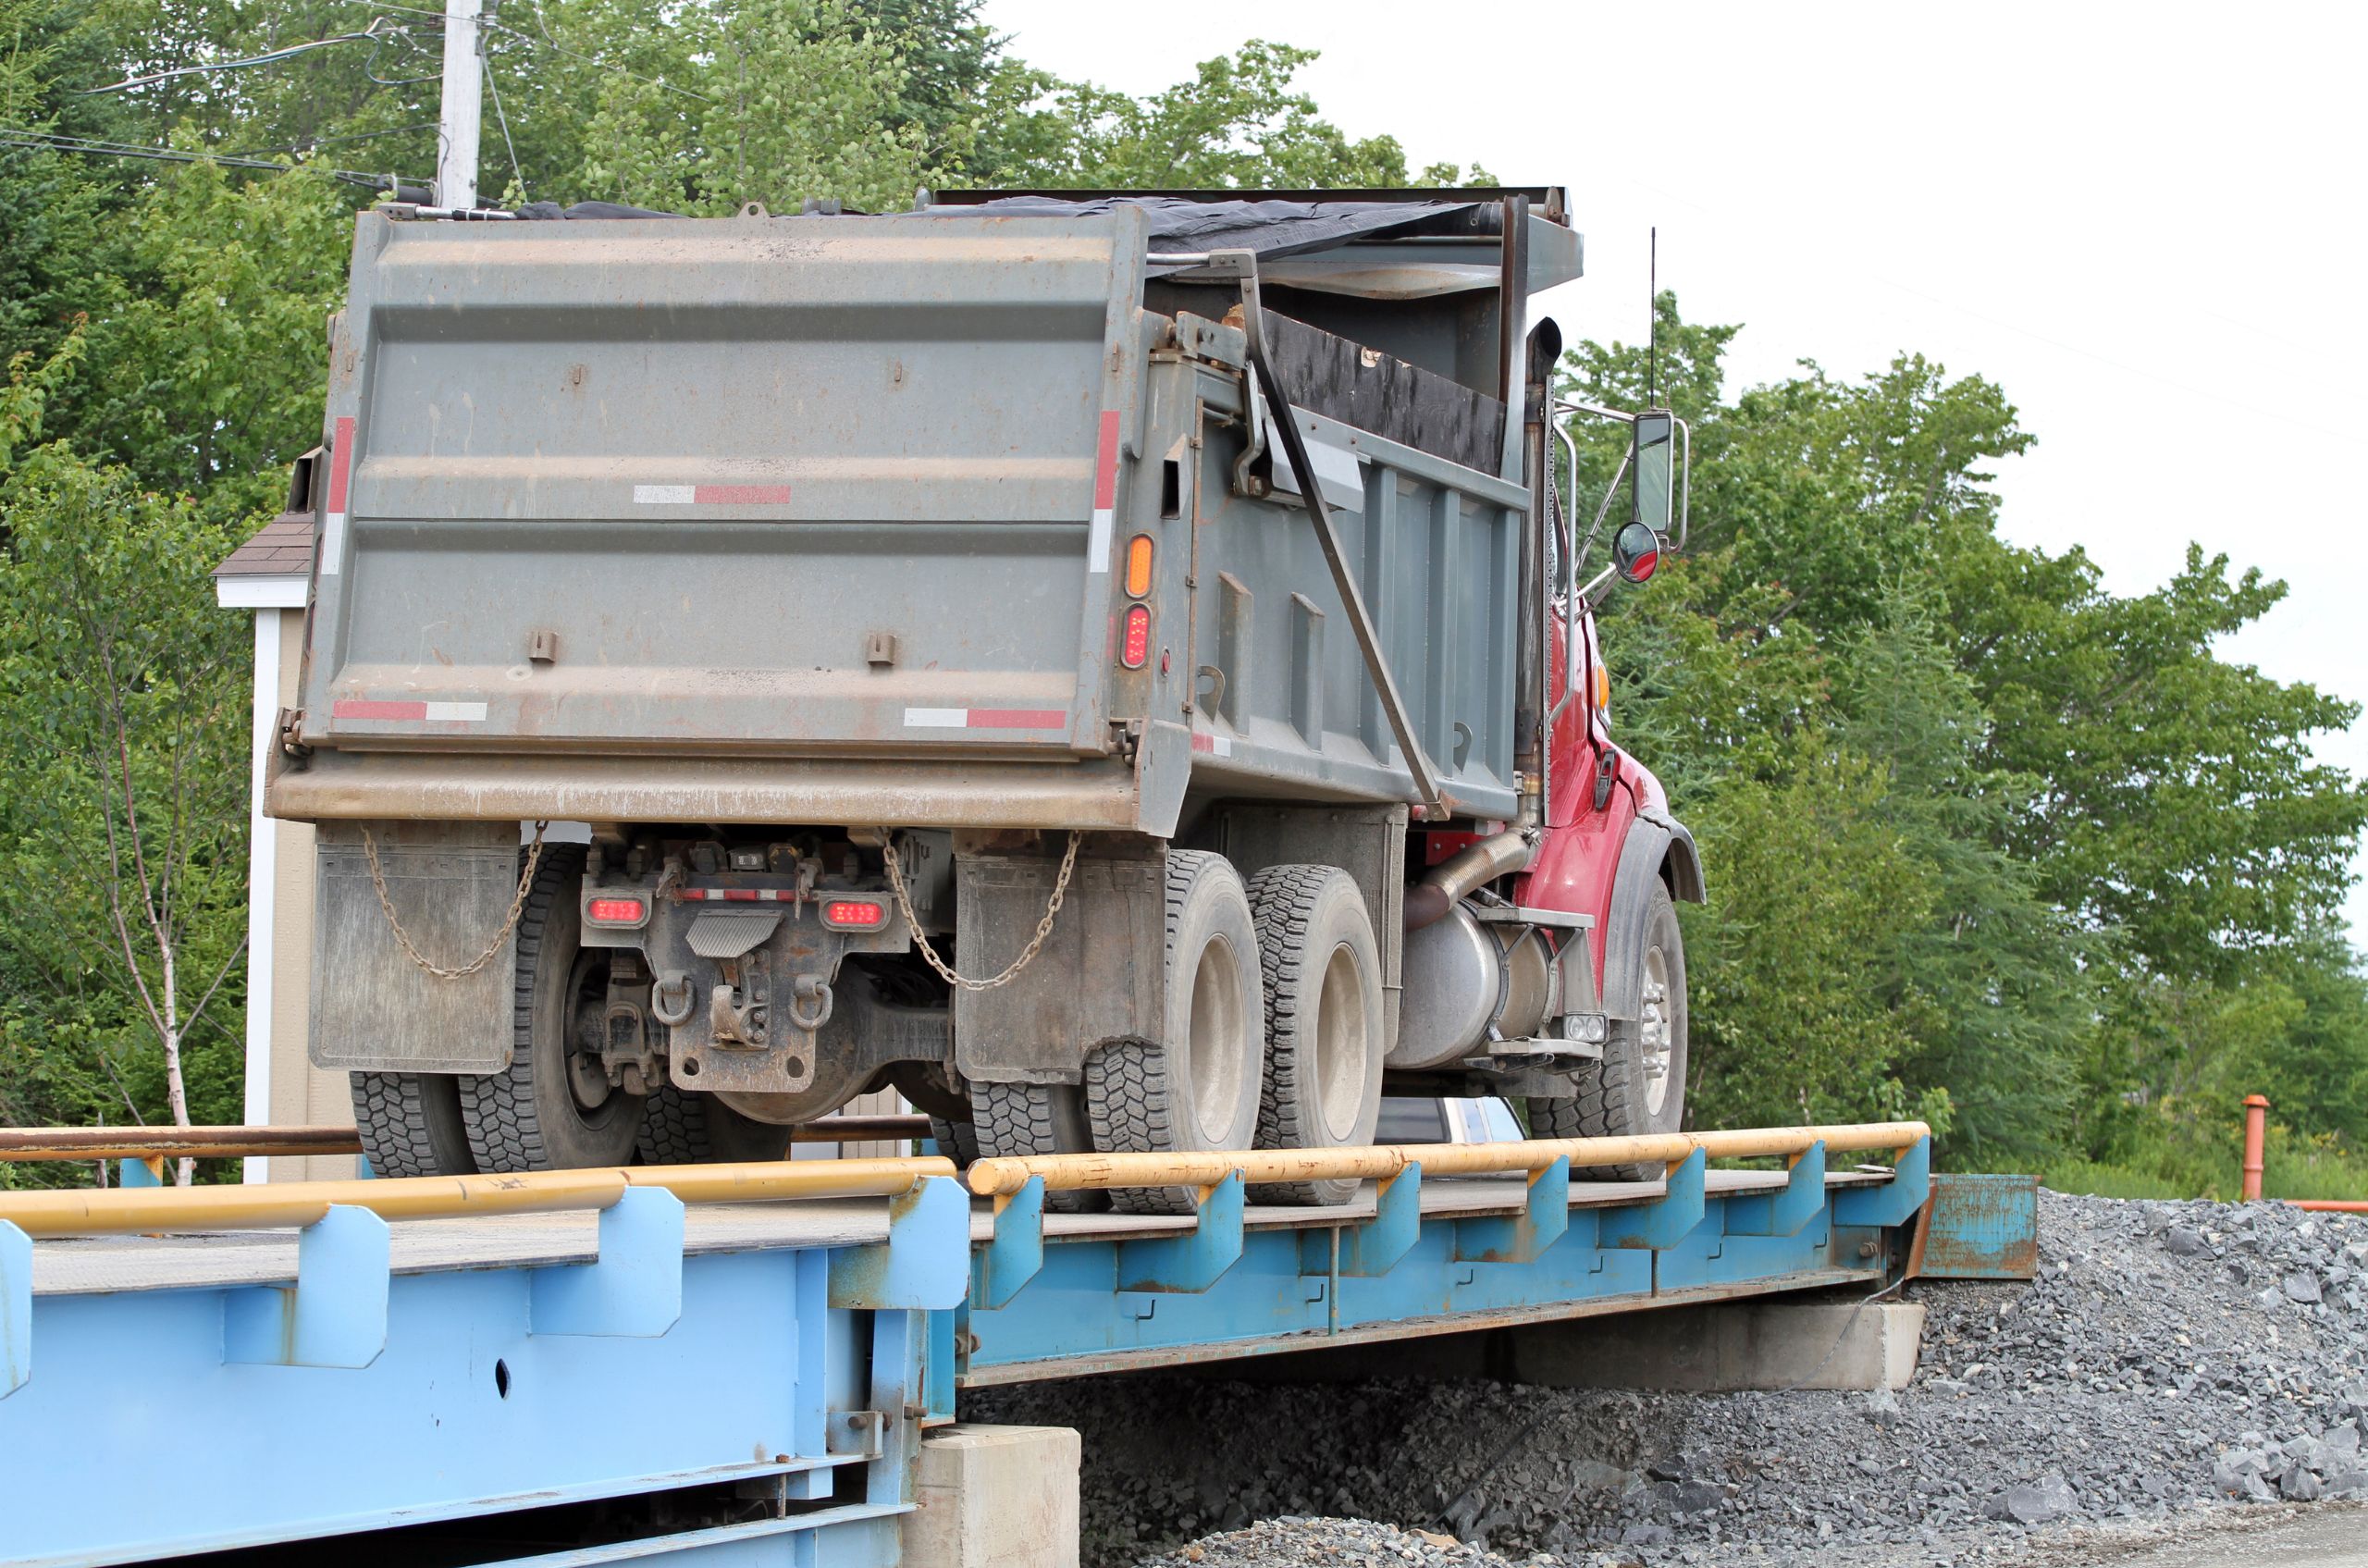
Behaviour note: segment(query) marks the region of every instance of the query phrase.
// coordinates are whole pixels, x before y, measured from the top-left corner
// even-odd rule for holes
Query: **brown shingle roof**
[[[234,551],[214,570],[215,578],[254,576],[304,576],[310,574],[314,549],[314,520],[309,513],[281,513]]]

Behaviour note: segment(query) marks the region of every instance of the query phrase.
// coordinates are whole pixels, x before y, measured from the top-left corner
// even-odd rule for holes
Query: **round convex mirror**
[[[1633,522],[1622,526],[1616,535],[1613,543],[1614,561],[1620,576],[1630,583],[1644,583],[1657,571],[1662,542],[1660,537],[1646,523]]]

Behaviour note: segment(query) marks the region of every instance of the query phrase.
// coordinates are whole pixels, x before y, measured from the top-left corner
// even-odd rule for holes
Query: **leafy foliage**
[[[2031,445],[2002,389],[1908,354],[1855,385],[1808,364],[1797,377],[1725,398],[1719,362],[1735,329],[1686,324],[1668,295],[1658,308],[1658,386],[1642,346],[1583,344],[1565,362],[1572,388],[1593,401],[1637,407],[1654,393],[1696,424],[1695,549],[1605,616],[1620,735],[1661,775],[1702,839],[1715,901],[1687,915],[1698,1053],[1694,1115],[1707,1122],[1925,1105],[1966,1166],[2082,1155],[2194,1183],[2204,1155],[2231,1163],[2238,1101],[2260,1089],[2293,1108],[2295,1126],[2354,1142],[2368,1107],[2368,979],[2332,925],[2368,806],[2361,784],[2311,759],[2311,736],[2355,719],[2353,706],[2216,658],[2214,642],[2274,607],[2283,588],[2198,553],[2160,590],[2128,598],[2108,594],[2080,550],[2052,556],[2003,541],[1990,465]],[[1599,492],[1619,463],[1619,430],[1586,430],[1578,470],[1583,495]]]
[[[2283,590],[2227,562],[2192,552],[2183,571],[2153,592],[2117,596],[2079,550],[2018,549],[1999,537],[1998,464],[2034,440],[2003,389],[1910,353],[1856,381],[1809,365],[1771,385],[1730,391],[1721,361],[1738,328],[1684,321],[1672,297],[1657,302],[1656,353],[1637,344],[1580,343],[1565,377],[1590,401],[1668,404],[1694,422],[1693,550],[1606,613],[1619,734],[1696,826],[1714,902],[1686,913],[1698,1048],[1694,1113],[1703,1122],[1922,1113],[1949,1128],[1948,1156],[1963,1165],[2039,1162],[2084,1178],[2201,1191],[2231,1167],[2236,1101],[2264,1092],[2286,1124],[2273,1141],[2274,1177],[2341,1185],[2368,1133],[2368,978],[2334,922],[2368,797],[2338,771],[2312,762],[2312,735],[2355,717],[2349,704],[2219,659],[2220,639],[2267,611]],[[271,507],[281,469],[318,438],[324,323],[341,300],[353,207],[371,198],[352,170],[424,182],[433,168],[439,55],[438,19],[408,9],[367,21],[365,35],[269,65],[84,89],[364,30],[364,13],[317,0],[0,0],[0,858],[17,884],[55,890],[39,917],[0,916],[0,1117],[11,1120],[155,1119],[172,1114],[170,1058],[182,1063],[190,1115],[235,1116],[246,743],[241,627],[212,606],[205,571]],[[1455,182],[1453,167],[1412,167],[1388,135],[1354,136],[1327,119],[1297,82],[1311,52],[1268,40],[1198,63],[1173,88],[1137,99],[1018,59],[965,0],[532,0],[500,8],[485,34],[488,90],[480,182],[489,198],[621,202],[689,213],[793,209],[810,196],[871,210],[908,204],[919,191],[999,185],[1287,188]],[[1582,430],[1575,476],[1591,503],[1618,463],[1619,431]],[[83,157],[20,143],[56,135],[201,157],[196,164]],[[276,160],[278,174],[202,161],[214,153]],[[154,861],[124,851],[135,815]]]

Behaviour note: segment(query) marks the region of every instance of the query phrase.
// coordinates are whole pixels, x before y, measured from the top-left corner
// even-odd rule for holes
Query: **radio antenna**
[[[1658,364],[1657,275],[1657,225],[1648,230],[1648,366],[1647,406],[1657,406]]]

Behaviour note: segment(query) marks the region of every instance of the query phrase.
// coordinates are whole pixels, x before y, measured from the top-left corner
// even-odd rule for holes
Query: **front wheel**
[[[1656,883],[1648,907],[1634,987],[1639,1017],[1615,1026],[1601,1059],[1577,1076],[1577,1093],[1572,1098],[1530,1098],[1526,1107],[1534,1135],[1545,1138],[1613,1137],[1681,1131],[1688,1062],[1686,978],[1683,940],[1672,899],[1666,886]],[[1600,1180],[1641,1181],[1660,1179],[1666,1168],[1659,1162],[1632,1162],[1572,1171],[1573,1178]]]
[[[585,853],[579,846],[546,846],[516,928],[512,1061],[502,1073],[460,1079],[462,1115],[477,1168],[487,1173],[618,1166],[632,1162],[643,1121],[644,1100],[610,1084],[600,1056],[607,1005],[609,953],[580,943],[580,897]]]

